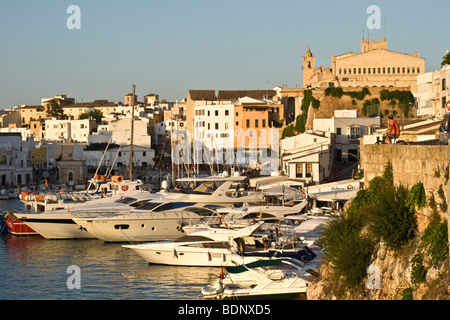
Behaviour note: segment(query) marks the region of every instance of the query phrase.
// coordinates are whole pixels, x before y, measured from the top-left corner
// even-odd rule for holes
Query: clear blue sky
[[[369,16],[366,12],[368,5],[378,5],[381,10],[382,30],[370,30],[370,38],[381,38],[387,35],[388,49],[409,54],[418,51],[426,60],[426,72],[438,69],[446,50],[450,48],[450,0],[397,0],[393,1],[373,0],[326,0],[314,1],[292,0],[155,0],[0,0],[0,108],[23,104],[40,104],[41,98],[52,97],[57,94],[65,94],[78,100],[107,99],[111,101],[123,101],[123,95],[131,91],[131,85],[136,84],[136,92],[140,99],[147,93],[158,93],[162,99],[174,100],[186,97],[189,89],[265,89],[284,84],[293,87],[302,85],[301,58],[309,45],[318,63],[330,67],[330,53],[339,54],[350,51],[360,52],[360,42]],[[69,30],[65,24],[70,15],[66,13],[68,5],[78,5],[81,10],[81,30]]]

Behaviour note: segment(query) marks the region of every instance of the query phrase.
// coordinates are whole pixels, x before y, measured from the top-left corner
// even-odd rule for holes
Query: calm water
[[[125,300],[129,299],[138,300],[194,300],[202,299],[201,286],[211,281],[220,271],[216,268],[180,267],[149,265],[130,249],[122,248],[121,244],[107,243],[97,240],[47,240],[39,236],[19,237],[11,236],[4,231],[0,240],[0,300],[31,299],[116,299]],[[72,265],[79,266],[81,289],[69,289],[67,285],[68,278],[72,276],[72,272],[67,273],[67,268]]]

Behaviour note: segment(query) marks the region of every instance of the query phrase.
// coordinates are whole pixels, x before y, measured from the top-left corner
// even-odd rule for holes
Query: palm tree
[[[443,62],[442,60],[441,66],[443,66],[447,64],[450,65],[450,52],[447,51],[446,55],[443,58]]]

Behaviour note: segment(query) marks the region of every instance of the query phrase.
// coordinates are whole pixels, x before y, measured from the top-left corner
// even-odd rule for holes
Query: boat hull
[[[40,235],[47,239],[95,239],[95,237],[90,234],[74,222],[70,214],[60,213],[48,213],[50,214],[38,213],[34,214],[30,213],[22,217],[23,223]]]
[[[146,261],[151,264],[157,264],[179,266],[213,267],[218,267],[230,264],[231,257],[230,255],[230,251],[226,249],[201,249],[186,247],[181,248],[176,246],[173,247],[165,246],[163,242],[162,246],[150,244],[152,247],[150,248],[145,245],[139,246],[124,246],[132,249]]]
[[[140,242],[155,241],[174,240],[185,234],[182,227],[183,223],[183,220],[178,218],[150,218],[128,219],[84,219],[74,218],[75,222],[93,236],[105,242]]]
[[[12,215],[8,215],[5,219],[6,229],[7,227],[8,232],[16,236],[24,236],[39,235],[39,233],[33,229],[21,220],[16,218]]]

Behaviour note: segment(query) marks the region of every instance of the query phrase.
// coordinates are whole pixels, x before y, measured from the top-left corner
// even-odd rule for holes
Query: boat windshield
[[[161,205],[161,202],[157,202],[145,201],[139,204],[141,205],[137,206],[136,205],[136,203],[131,205],[134,206],[136,206],[136,208],[136,209],[141,210],[151,210],[160,205]]]
[[[181,237],[174,241],[177,242],[199,242],[208,241],[212,241],[212,239],[204,236],[198,236],[186,235]]]
[[[120,203],[129,204],[137,200],[138,199],[130,197],[126,197],[121,199],[115,201],[115,202]]]

